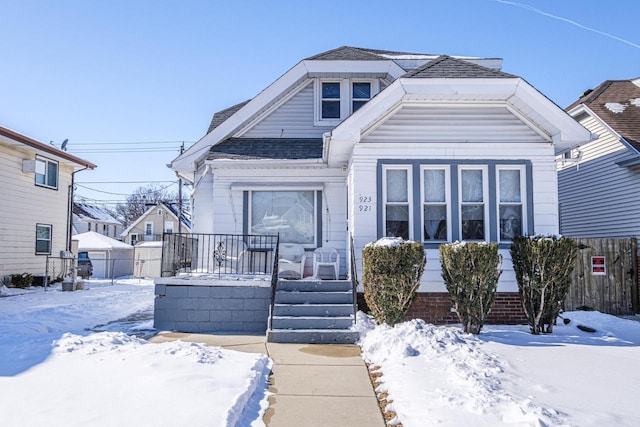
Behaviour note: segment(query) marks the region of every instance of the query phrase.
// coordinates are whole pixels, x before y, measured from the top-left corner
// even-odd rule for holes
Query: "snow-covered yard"
[[[266,403],[266,379],[272,363],[266,356],[235,352],[193,343],[179,342],[151,344],[139,337],[152,334],[153,287],[151,281],[132,279],[117,282],[89,280],[84,291],[61,292],[59,285],[46,292],[40,287],[0,300],[0,426],[102,426],[125,425],[150,426],[259,426]],[[526,326],[485,326],[480,337],[463,334],[458,327],[430,325],[416,320],[393,327],[375,326],[367,316],[360,314],[358,326],[362,333],[363,358],[382,369],[383,386],[393,401],[392,406],[404,426],[638,426],[640,421],[634,390],[640,379],[640,323],[594,312],[572,312],[564,314],[572,322],[558,325],[552,335],[531,336]],[[596,333],[583,332],[575,327],[581,324],[596,328]],[[3,295],[22,291],[2,289]]]
[[[235,426],[264,425],[261,415],[266,405],[265,392],[271,361],[264,355],[240,353],[193,343],[177,342],[153,344],[130,334],[143,334],[152,328],[153,284],[148,280],[119,280],[112,286],[110,281],[89,280],[82,291],[62,292],[59,285],[45,292],[42,288],[34,288],[25,293],[20,290],[3,290],[3,294],[22,294],[0,299],[0,423],[3,427],[24,426],[179,426]]]
[[[363,358],[381,369],[383,384],[378,391],[387,391],[394,410],[405,427],[448,426],[639,426],[640,418],[635,391],[640,380],[640,322],[622,319],[601,313],[580,311],[563,314],[572,322],[555,326],[553,334],[533,336],[527,326],[486,326],[478,337],[462,333],[460,327],[434,326],[418,320],[402,323],[393,328],[386,326],[374,327],[369,318],[360,317],[359,326],[364,336],[362,340]],[[577,325],[585,325],[596,329],[595,333],[582,332]]]

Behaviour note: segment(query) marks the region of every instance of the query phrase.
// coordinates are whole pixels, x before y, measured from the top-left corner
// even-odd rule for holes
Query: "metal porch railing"
[[[233,275],[259,275],[272,276],[275,264],[274,259],[277,249],[278,235],[203,234],[199,233],[165,233],[162,238],[163,244],[161,268],[161,276],[166,277],[184,274],[191,275]]]

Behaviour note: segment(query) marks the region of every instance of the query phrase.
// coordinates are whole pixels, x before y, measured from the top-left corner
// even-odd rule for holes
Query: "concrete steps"
[[[353,295],[350,281],[344,280],[312,281],[306,280],[282,280],[277,285],[273,310],[272,324],[267,334],[268,342],[291,343],[300,343],[347,344],[356,343],[359,334],[351,329],[354,322],[353,309]]]

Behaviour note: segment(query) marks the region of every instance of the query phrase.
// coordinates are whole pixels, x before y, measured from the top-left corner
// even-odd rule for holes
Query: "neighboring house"
[[[605,81],[593,90],[585,92],[577,101],[567,108],[568,113],[592,133],[598,136],[595,140],[571,147],[558,160],[558,173],[561,233],[573,237],[627,237],[640,235],[640,197],[640,101],[640,77],[633,80]]]
[[[590,140],[590,133],[524,79],[501,71],[501,59],[467,58],[343,47],[302,60],[251,100],[214,114],[208,134],[172,162],[171,168],[193,185],[192,221],[194,233],[279,234],[281,241],[298,243],[311,252],[322,245],[339,249],[342,278],[350,276],[350,239],[354,240],[357,275],[362,278],[361,253],[365,245],[384,236],[397,236],[425,243],[427,262],[413,314],[433,321],[454,320],[439,266],[438,245],[459,240],[500,242],[504,264],[494,316],[510,316],[509,303],[518,306],[517,286],[508,249],[515,234],[558,234],[558,200],[555,155]],[[308,256],[305,276],[311,274],[312,257]]]
[[[73,207],[73,220],[74,234],[83,233],[89,231],[94,231],[119,241],[124,228],[121,222],[113,217],[105,208],[90,205],[84,203],[74,202]]]
[[[191,223],[188,213],[184,211],[180,214],[177,206],[170,203],[159,202],[152,206],[120,234],[121,239],[126,243],[133,245],[139,242],[157,241],[161,241],[163,233],[191,233]]]
[[[0,126],[0,198],[2,202],[2,220],[0,226],[0,278],[25,272],[44,277],[47,256],[60,257],[60,251],[71,250],[71,202],[74,173],[86,169],[94,169],[95,165],[58,149],[50,144],[44,144],[6,128]]]

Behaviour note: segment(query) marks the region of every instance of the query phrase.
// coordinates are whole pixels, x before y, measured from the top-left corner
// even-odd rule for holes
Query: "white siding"
[[[560,165],[558,174],[561,228],[561,233],[573,237],[624,237],[640,235],[640,196],[640,171],[619,166],[615,163],[627,159],[634,153],[596,120],[590,117],[580,121],[591,132],[600,135],[599,139],[580,147],[583,155],[578,167],[570,164]]]
[[[405,105],[400,110],[378,127],[370,134],[363,137],[362,142],[383,142],[387,143],[406,142],[435,142],[439,143],[468,141],[475,142],[506,142],[510,144],[525,142],[543,141],[543,138],[532,130],[504,107],[496,106],[431,106]]]
[[[241,136],[244,138],[320,138],[324,132],[330,131],[332,127],[320,127],[314,126],[314,93],[313,84],[310,83],[303,89],[253,126],[253,127]]]
[[[261,190],[289,188],[305,189],[305,182],[309,183],[307,188],[322,190],[322,225],[322,234],[319,238],[319,245],[334,247],[341,253],[341,269],[344,275],[346,271],[346,204],[345,173],[338,169],[329,169],[325,167],[318,166],[314,167],[264,168],[240,168],[236,169],[224,168],[215,169],[212,185],[212,203],[208,203],[205,197],[201,198],[205,190],[199,187],[197,200],[193,208],[193,217],[198,219],[193,224],[193,233],[243,234],[243,192],[252,189]],[[312,257],[308,255],[307,260],[307,274],[311,274]]]
[[[58,190],[35,186],[33,173],[22,173],[22,159],[35,159],[34,153],[8,146],[0,143],[0,198],[2,202],[0,228],[0,277],[8,275],[26,272],[34,274],[44,274],[46,255],[35,255],[35,245],[36,223],[52,224],[52,256],[59,256],[61,250],[65,250],[67,246],[67,212],[68,188],[70,184],[72,168],[59,162]]]
[[[424,144],[400,142],[395,144],[375,143],[357,144],[354,149],[349,179],[350,187],[349,191],[350,203],[355,203],[354,212],[349,221],[350,228],[356,237],[355,242],[359,274],[361,278],[361,252],[364,245],[377,239],[377,220],[376,165],[378,159],[462,161],[460,159],[490,162],[494,160],[528,160],[532,163],[534,233],[539,234],[558,234],[557,189],[556,184],[555,159],[552,144],[530,143],[521,143],[510,145],[506,150],[504,143],[482,143]],[[446,292],[441,275],[438,250],[429,248],[426,252],[427,264],[419,291],[424,292]],[[517,292],[517,285],[508,250],[500,250],[503,257],[503,272],[499,285],[499,292]],[[372,211],[360,212],[357,206],[359,194],[372,195]]]

